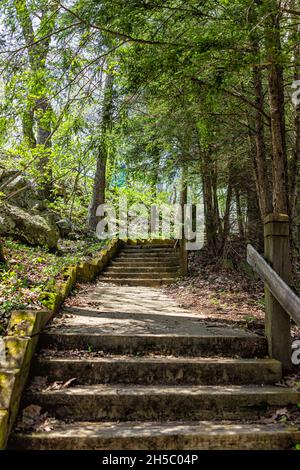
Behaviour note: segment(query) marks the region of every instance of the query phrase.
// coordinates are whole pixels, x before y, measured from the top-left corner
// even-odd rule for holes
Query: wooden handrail
[[[300,326],[300,299],[272,268],[261,255],[257,252],[253,246],[249,244],[247,247],[247,261],[254,270],[262,279],[284,310],[285,310],[298,326]]]

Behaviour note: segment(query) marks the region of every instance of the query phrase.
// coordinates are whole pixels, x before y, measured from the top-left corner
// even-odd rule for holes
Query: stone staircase
[[[282,368],[279,362],[266,357],[267,348],[265,338],[239,329],[233,329],[204,320],[199,313],[184,310],[159,289],[144,286],[151,281],[157,284],[170,279],[165,273],[176,276],[178,265],[171,247],[126,247],[108,269],[104,277],[108,284],[103,283],[103,276],[91,291],[80,293],[77,306],[65,308],[40,338],[40,350],[33,364],[31,376],[40,386],[30,386],[24,395],[21,409],[31,404],[41,406],[41,412],[57,419],[51,428],[31,431],[16,429],[9,443],[9,449],[48,450],[69,450],[76,449],[121,450],[140,449],[146,450],[225,449],[290,449],[300,442],[300,429],[290,424],[264,424],[261,417],[283,407],[296,407],[300,400],[300,394],[295,390],[276,385],[282,378]],[[134,283],[132,287],[127,285],[111,285],[112,279],[118,284]],[[139,282],[146,283],[139,287]]]
[[[100,279],[102,282],[112,282],[119,285],[144,286],[150,286],[155,287],[168,284],[174,281],[179,275],[179,259],[177,250],[174,247],[174,242],[169,241],[162,243],[151,244],[145,243],[136,245],[126,244],[106,269]]]

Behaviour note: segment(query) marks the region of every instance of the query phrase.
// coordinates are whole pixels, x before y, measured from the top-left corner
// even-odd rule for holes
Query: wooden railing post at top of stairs
[[[174,244],[174,248],[175,252],[177,251],[179,258],[180,268],[180,272],[181,276],[186,276],[188,273],[188,253],[186,244],[186,240],[187,239],[184,238],[180,239],[176,239]]]
[[[248,262],[265,282],[265,329],[268,342],[269,356],[282,362],[283,367],[288,370],[291,366],[291,326],[290,317],[300,326],[300,300],[292,290],[288,286],[290,270],[289,223],[289,217],[284,214],[269,214],[265,219],[264,228],[265,250],[265,259],[259,255],[251,245],[248,245]]]

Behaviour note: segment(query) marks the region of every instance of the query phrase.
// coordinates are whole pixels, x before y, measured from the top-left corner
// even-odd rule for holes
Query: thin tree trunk
[[[269,101],[270,107],[271,127],[271,131],[273,158],[272,164],[273,180],[273,208],[275,212],[289,214],[287,174],[287,161],[286,146],[285,123],[283,68],[281,64],[281,48],[280,25],[280,14],[276,0],[273,0],[271,7],[273,11],[269,12],[269,15],[266,27],[267,53],[269,65],[268,70]]]
[[[210,250],[215,253],[217,250],[217,233],[218,229],[215,205],[215,200],[213,188],[212,177],[212,172],[211,157],[208,152],[202,155],[201,168],[202,172],[203,192],[203,196],[205,219],[205,223],[206,239],[207,245]]]
[[[228,239],[230,231],[230,217],[232,198],[233,190],[232,179],[233,181],[232,169],[230,169],[230,171],[228,181],[228,186],[226,200],[225,211],[223,221],[222,243],[220,252],[221,256],[224,256],[226,250],[226,246]]]
[[[23,113],[22,118],[22,126],[24,141],[28,148],[35,148],[36,146],[36,139],[34,133],[34,112],[32,108],[29,108]]]
[[[300,150],[300,102],[295,105],[294,129],[294,147],[293,156],[291,164],[290,175],[290,210],[291,220],[294,218],[299,185],[297,184],[299,177]],[[299,82],[300,78],[300,46],[299,42],[296,43],[294,54],[294,80]],[[296,38],[300,36],[300,25],[296,27],[297,31]]]
[[[261,223],[258,223],[259,219],[260,212],[259,208],[257,195],[256,191],[252,189],[249,184],[247,188],[247,209],[246,230],[246,234],[247,242],[251,242],[255,245],[262,245],[263,235],[263,227]]]
[[[38,97],[35,98],[34,106],[23,115],[23,128],[24,140],[28,142],[29,147],[41,146],[41,153],[37,160],[36,165],[40,175],[40,180],[41,192],[45,198],[50,198],[52,190],[52,175],[50,158],[51,138],[51,106],[47,96],[47,86],[45,82],[46,62],[49,50],[51,35],[54,29],[56,16],[54,3],[47,9],[43,11],[41,19],[41,31],[35,31],[26,0],[14,0],[14,5],[27,48],[30,68],[32,75],[33,81],[38,80],[34,85],[40,91]],[[35,138],[33,130],[35,122],[37,125],[37,135]],[[39,35],[44,36],[44,40],[36,40],[40,39]]]
[[[271,187],[269,179],[265,140],[264,125],[263,115],[261,111],[264,111],[264,100],[261,68],[258,66],[253,66],[253,86],[256,106],[257,108],[254,119],[255,127],[255,132],[254,136],[255,142],[255,151],[252,155],[256,180],[256,185],[257,189],[262,220],[265,215],[272,212],[272,206]],[[252,36],[252,49],[258,57],[260,50],[259,43],[256,36]]]
[[[104,93],[102,113],[102,120],[101,124],[99,148],[94,179],[92,199],[89,208],[88,221],[88,225],[91,230],[96,230],[98,219],[96,213],[98,206],[99,206],[105,203],[106,177],[107,153],[107,145],[108,131],[110,130],[112,123],[113,88],[113,76],[110,72],[106,77],[104,88]]]
[[[6,262],[6,260],[4,255],[3,244],[2,239],[0,239],[0,263],[2,263],[2,264]]]
[[[239,236],[241,240],[244,240],[245,236],[243,220],[243,216],[241,206],[241,201],[239,189],[236,186],[235,189],[235,197],[236,201],[237,219],[239,232]]]
[[[182,170],[181,180],[180,197],[180,202],[182,217],[182,226],[181,233],[182,237],[180,241],[180,255],[181,273],[184,277],[188,272],[188,253],[186,248],[186,242],[184,226],[184,221],[185,205],[187,204],[188,190],[187,180],[188,178],[188,172],[187,168],[184,163]]]

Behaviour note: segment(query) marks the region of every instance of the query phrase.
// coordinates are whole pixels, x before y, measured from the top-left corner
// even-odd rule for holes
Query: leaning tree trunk
[[[113,76],[110,72],[106,77],[104,88],[104,92],[102,112],[102,121],[101,123],[99,149],[97,159],[96,169],[94,179],[92,199],[89,208],[88,221],[88,225],[91,230],[96,230],[97,225],[99,218],[96,213],[99,206],[105,203],[106,181],[106,171],[108,152],[107,143],[108,133],[111,128],[112,124],[113,89]]]

